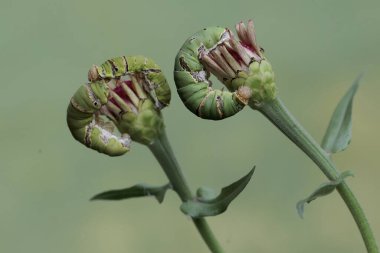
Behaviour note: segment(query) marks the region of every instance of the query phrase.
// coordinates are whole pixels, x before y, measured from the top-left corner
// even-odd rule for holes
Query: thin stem
[[[326,176],[329,180],[338,180],[340,173],[331,160],[328,155],[312,137],[307,132],[290,113],[279,99],[276,99],[272,101],[265,103],[259,106],[251,105],[252,108],[259,110],[264,115],[282,132],[306,154],[310,157]],[[368,253],[379,253],[375,238],[368,222],[365,216],[364,212],[359,203],[347,184],[344,181],[337,186],[337,190],[346,204],[352,215],[359,229],[365,244]]]
[[[160,164],[167,176],[174,189],[177,193],[182,201],[185,202],[192,199],[193,196],[177,161],[172,150],[169,142],[166,135],[165,130],[163,130],[159,137],[151,144],[148,146]],[[197,229],[201,235],[203,239],[209,248],[213,253],[222,253],[224,252],[222,248],[219,244],[208,224],[204,218],[192,218],[193,221]]]

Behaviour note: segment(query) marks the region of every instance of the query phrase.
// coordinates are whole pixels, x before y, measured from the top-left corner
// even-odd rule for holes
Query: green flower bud
[[[163,119],[160,111],[163,107],[163,103],[161,103],[156,94],[152,90],[148,90],[148,86],[143,78],[136,78],[136,76],[131,76],[131,80],[117,80],[113,79],[107,84],[111,88],[110,95],[111,97],[102,112],[105,115],[112,120],[120,132],[121,133],[127,133],[131,138],[134,141],[147,145],[152,143],[162,131],[164,127]],[[161,84],[168,85],[165,79]]]
[[[163,129],[164,125],[163,119],[161,114],[154,106],[154,104],[151,100],[147,99],[145,100],[141,100],[138,106],[138,112],[127,112],[121,115],[120,120],[118,120],[117,126],[120,132],[125,132],[129,134],[134,141],[144,144],[148,145],[160,134]]]

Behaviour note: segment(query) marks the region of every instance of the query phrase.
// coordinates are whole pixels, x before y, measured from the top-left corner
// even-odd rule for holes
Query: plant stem
[[[167,176],[174,189],[177,193],[183,202],[193,199],[193,196],[177,161],[172,150],[164,129],[163,129],[160,135],[153,143],[148,146],[160,164]],[[222,253],[224,252],[222,248],[219,244],[208,224],[204,218],[192,218],[195,225],[211,252],[216,253]]]
[[[329,180],[338,180],[340,173],[331,160],[329,156],[288,111],[282,102],[278,98],[270,102],[264,103],[258,106],[256,105],[251,105],[252,108],[260,111],[265,116],[282,132],[306,154],[321,170]],[[344,181],[337,186],[337,190],[346,204],[352,215],[359,229],[365,244],[368,253],[379,253],[373,233],[362,209],[359,203],[347,184]]]

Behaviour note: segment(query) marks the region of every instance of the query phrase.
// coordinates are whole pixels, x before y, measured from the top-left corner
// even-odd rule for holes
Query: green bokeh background
[[[216,25],[232,27],[238,21],[254,18],[259,42],[274,67],[281,97],[295,115],[317,140],[321,140],[331,114],[338,100],[360,72],[365,72],[364,82],[355,99],[354,110],[353,140],[348,150],[333,157],[342,170],[351,169],[356,175],[347,180],[362,204],[378,240],[380,236],[379,169],[379,87],[380,4],[378,0],[349,1],[305,0],[271,1],[126,1],[116,0],[104,1],[44,0],[28,1],[0,0],[0,43],[1,75],[0,126],[0,252],[59,253],[191,252],[204,253],[208,251],[190,221],[178,210],[179,200],[172,191],[161,206],[153,199],[139,199],[121,202],[88,202],[89,197],[101,191],[129,186],[139,182],[158,184],[166,182],[163,172],[147,148],[138,144],[133,145],[132,151],[123,157],[111,158],[85,148],[71,137],[65,122],[66,107],[72,94],[86,80],[88,68],[113,56],[143,54],[152,58],[162,67],[173,88],[173,102],[164,112],[169,138],[192,187],[204,185],[219,188],[239,178],[256,164],[257,169],[251,183],[224,215],[208,219],[227,252],[365,252],[359,233],[343,202],[336,193],[307,205],[304,221],[297,216],[294,204],[326,180],[313,163],[307,158],[262,116],[247,109],[232,118],[219,122],[204,121],[194,116],[183,106],[174,88],[172,73],[174,57],[185,39],[203,27]]]

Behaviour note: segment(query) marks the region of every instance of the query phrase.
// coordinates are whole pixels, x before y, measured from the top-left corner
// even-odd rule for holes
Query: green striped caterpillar
[[[220,120],[231,116],[242,110],[249,102],[256,103],[275,96],[275,88],[273,71],[270,65],[263,56],[263,49],[257,45],[254,28],[252,20],[248,20],[248,28],[241,21],[236,27],[238,39],[235,39],[234,35],[228,28],[216,27],[209,27],[199,31],[187,39],[179,51],[175,60],[174,77],[177,89],[181,99],[189,110],[201,118],[215,120]],[[214,89],[210,80],[209,81],[210,73],[216,76],[218,80],[224,84],[228,90],[224,90]]]
[[[111,156],[118,156],[124,154],[129,150],[130,140],[129,136],[125,134],[120,137],[117,136],[108,131],[97,118],[99,112],[102,106],[108,102],[109,88],[103,80],[91,83],[85,84],[79,88],[71,99],[70,103],[67,110],[67,124],[74,138],[88,147]]]
[[[158,130],[155,129],[163,126],[160,110],[169,104],[171,95],[169,86],[159,67],[150,59],[143,56],[136,56],[126,57],[124,56],[111,59],[99,66],[94,65],[89,71],[88,76],[90,82],[80,87],[71,99],[67,112],[67,122],[70,130],[74,138],[88,147],[111,156],[117,156],[126,153],[129,149],[131,139],[144,143],[149,143]],[[111,128],[115,125],[122,134],[120,138],[113,134]],[[112,122],[104,122],[101,117],[102,115],[107,117]]]
[[[171,95],[170,88],[167,84],[166,78],[162,73],[160,67],[152,60],[143,56],[123,56],[110,59],[99,66],[94,65],[89,71],[88,76],[89,81],[94,81],[102,79],[107,80],[114,79],[118,79],[131,74],[135,76],[136,78],[141,80],[144,85],[144,90],[148,92],[154,101],[157,108],[161,109],[170,103]]]

